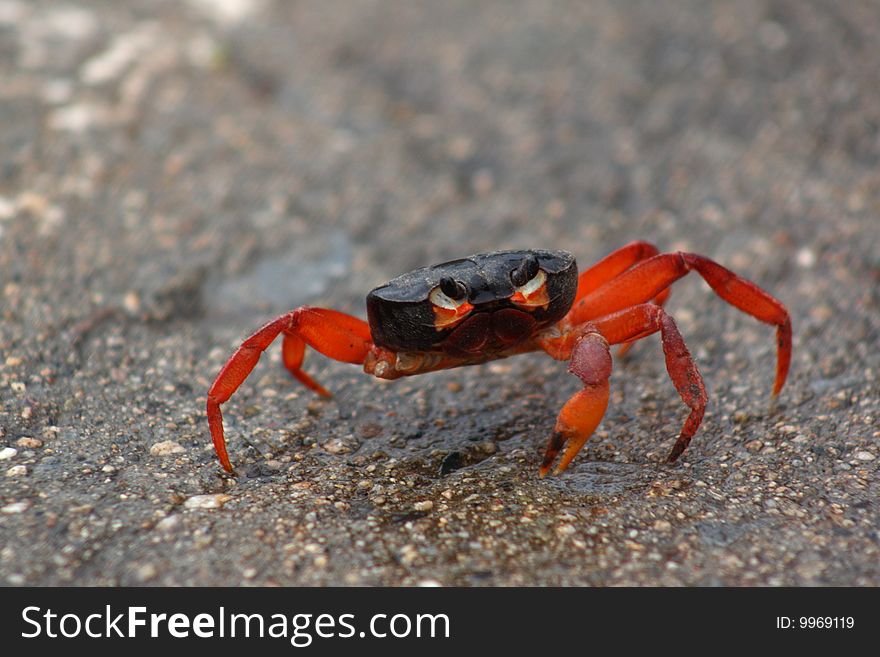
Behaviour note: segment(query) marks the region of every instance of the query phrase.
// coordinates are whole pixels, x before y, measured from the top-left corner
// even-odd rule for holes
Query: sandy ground
[[[876,2],[448,2],[0,1],[0,581],[7,584],[554,585],[880,585],[880,348],[880,10]],[[337,395],[322,402],[289,379],[275,346],[224,410],[236,477],[226,476],[215,459],[204,416],[205,391],[236,345],[263,322],[304,302],[364,315],[363,295],[372,287],[416,266],[498,248],[565,248],[585,265],[636,237],[710,256],[757,282],[788,304],[795,328],[792,374],[775,410],[769,404],[775,348],[772,330],[721,302],[695,275],[677,284],[669,306],[704,374],[711,401],[702,427],[679,464],[663,463],[686,413],[665,373],[659,339],[651,336],[615,365],[611,408],[597,433],[566,474],[539,480],[536,468],[559,409],[579,385],[562,364],[537,354],[385,384],[312,353],[306,367]]]

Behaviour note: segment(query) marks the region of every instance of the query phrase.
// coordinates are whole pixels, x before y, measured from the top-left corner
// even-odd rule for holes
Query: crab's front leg
[[[261,355],[280,334],[284,333],[283,358],[285,366],[294,377],[313,390],[325,396],[331,394],[301,370],[306,345],[333,359],[349,363],[362,364],[373,345],[369,327],[364,321],[338,311],[304,306],[296,309],[271,321],[245,340],[223,367],[209,390],[207,398],[207,414],[214,447],[224,469],[231,472],[232,467],[226,450],[220,404],[226,402],[247,377],[258,362]]]
[[[556,469],[556,473],[562,473],[595,430],[605,413],[609,396],[608,380],[612,369],[609,345],[627,343],[659,331],[668,373],[682,400],[690,409],[690,413],[668,458],[669,462],[675,461],[686,448],[701,422],[708,399],[701,375],[673,319],[658,305],[647,303],[638,305],[579,326],[564,328],[560,332],[539,338],[537,342],[548,354],[557,359],[570,359],[569,370],[583,381],[584,388],[569,399],[560,413],[554,433],[549,442],[540,470],[542,477],[547,473],[561,448],[567,443],[566,450]]]
[[[557,473],[562,472],[581,449],[598,425],[605,413],[610,395],[609,379],[612,369],[612,363],[608,341],[591,327],[583,327],[587,330],[583,335],[569,336],[573,342],[570,352],[569,370],[583,381],[584,388],[571,397],[563,407],[558,417],[554,432],[549,441],[540,469],[540,475],[545,477],[562,447],[566,446],[565,452],[556,469]],[[545,349],[555,357],[562,357],[563,353],[552,353],[560,348],[559,344],[545,343]],[[567,352],[569,348],[561,347]]]

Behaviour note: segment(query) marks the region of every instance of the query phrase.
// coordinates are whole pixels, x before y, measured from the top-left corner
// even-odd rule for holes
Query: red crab
[[[638,240],[615,251],[579,275],[574,257],[565,251],[533,250],[505,251],[480,254],[408,272],[371,291],[366,298],[368,322],[334,310],[303,306],[274,319],[244,341],[221,370],[207,395],[207,414],[215,450],[224,469],[232,471],[225,445],[220,405],[228,400],[278,335],[283,334],[283,364],[294,377],[323,397],[331,394],[301,369],[306,345],[335,360],[363,365],[365,372],[386,380],[483,362],[540,350],[559,360],[569,360],[569,371],[581,378],[584,386],[563,405],[539,470],[544,477],[563,446],[567,446],[555,472],[563,472],[599,424],[607,408],[612,362],[609,345],[620,344],[623,351],[634,341],[660,331],[668,373],[690,413],[669,456],[671,463],[685,450],[701,422],[707,400],[702,378],[671,316],[662,309],[673,283],[694,269],[722,299],[763,322],[776,326],[777,364],[773,396],[777,395],[785,382],[792,354],[792,329],[786,306],[762,289],[706,257],[691,253],[660,253],[652,244]]]

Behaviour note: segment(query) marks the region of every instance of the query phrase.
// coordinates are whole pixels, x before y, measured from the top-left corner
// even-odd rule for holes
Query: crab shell
[[[574,256],[564,251],[536,250],[516,250],[474,255],[408,272],[369,292],[366,302],[370,330],[375,345],[399,352],[437,352],[459,356],[500,353],[533,336],[536,332],[561,320],[571,308],[577,291],[578,273]],[[527,261],[536,258],[539,272],[529,285],[516,286],[514,273]],[[454,301],[439,293],[442,278],[450,278],[463,287],[461,300]]]

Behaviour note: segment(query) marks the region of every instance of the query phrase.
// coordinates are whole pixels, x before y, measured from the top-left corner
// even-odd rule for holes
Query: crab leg
[[[790,317],[784,305],[759,287],[708,258],[696,254],[679,252],[662,254],[652,257],[637,264],[627,271],[582,298],[574,305],[567,318],[570,323],[575,325],[649,301],[692,270],[697,271],[721,298],[739,309],[763,322],[777,326],[777,364],[773,395],[777,395],[784,385],[790,364],[792,345],[792,331]]]
[[[257,363],[261,355],[280,334],[284,333],[283,358],[285,366],[295,378],[320,394],[329,396],[329,392],[300,370],[307,344],[326,356],[344,362],[362,364],[372,345],[369,327],[365,322],[349,315],[331,310],[304,306],[296,309],[271,321],[245,340],[223,367],[209,390],[207,398],[207,414],[214,447],[224,469],[231,472],[232,467],[226,450],[220,405],[227,401],[248,376]]]
[[[540,477],[545,476],[562,447],[567,444],[564,454],[556,469],[556,473],[562,472],[583,446],[595,430],[605,413],[609,398],[609,378],[613,367],[608,343],[603,336],[595,332],[589,332],[577,339],[571,351],[569,371],[581,378],[584,384],[584,388],[571,397],[563,407],[558,417],[554,432],[549,441],[540,469]]]
[[[646,241],[634,241],[612,252],[581,273],[578,278],[578,287],[574,303],[625,272],[636,264],[660,253],[657,247]],[[655,303],[662,306],[668,297],[670,290],[665,290],[656,296]]]
[[[661,308],[652,304],[641,304],[608,316],[597,319],[592,322],[611,345],[645,337],[659,330],[668,373],[682,400],[690,409],[690,413],[666,462],[674,462],[687,447],[691,439],[701,423],[708,399],[704,386],[702,377],[672,317]]]
[[[605,413],[609,394],[608,381],[612,368],[609,345],[623,343],[642,338],[660,330],[667,370],[684,403],[692,409],[668,458],[669,462],[675,461],[686,448],[701,422],[708,401],[702,378],[671,316],[656,304],[644,303],[596,320],[556,337],[539,341],[540,345],[554,358],[564,358],[570,353],[569,371],[577,375],[584,383],[584,388],[569,399],[560,413],[554,433],[549,442],[540,470],[542,476],[547,473],[561,448],[567,443],[566,450],[554,472],[563,472],[592,434]]]
[[[577,292],[574,304],[585,296],[617,277],[639,262],[660,254],[659,249],[649,242],[640,240],[632,242],[614,251],[579,275]],[[662,307],[667,301],[671,292],[671,287],[667,287],[654,298],[653,302]],[[631,348],[634,342],[628,342],[618,347],[617,356],[623,356]]]

